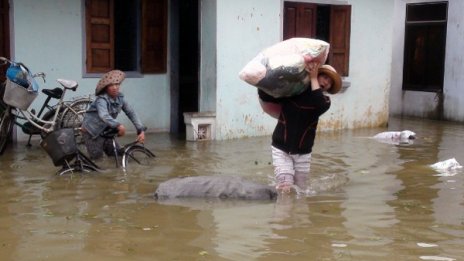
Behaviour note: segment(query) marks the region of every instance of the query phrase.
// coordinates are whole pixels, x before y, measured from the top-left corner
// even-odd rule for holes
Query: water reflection
[[[238,175],[259,183],[273,184],[269,137],[212,142],[185,142],[164,134],[148,134],[148,147],[157,154],[156,164],[149,168],[138,168],[127,174],[111,167],[112,161],[102,163],[110,169],[106,172],[92,175],[59,177],[53,175],[56,169],[36,142],[31,149],[18,145],[0,157],[0,260],[81,260],[85,258],[92,260],[151,260],[155,257],[160,260],[393,260],[419,260],[462,259],[464,235],[463,169],[459,169],[452,175],[444,175],[429,167],[434,163],[452,158],[464,164],[464,127],[459,124],[432,121],[391,119],[388,130],[412,130],[418,135],[414,143],[406,146],[382,143],[369,138],[386,128],[356,130],[319,134],[314,148],[310,189],[307,196],[280,196],[277,201],[255,202],[207,200],[180,200],[161,203],[151,197],[159,183],[173,177],[193,175]]]

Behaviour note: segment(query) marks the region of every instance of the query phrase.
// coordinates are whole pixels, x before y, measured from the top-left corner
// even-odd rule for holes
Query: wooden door
[[[328,41],[331,46],[327,63],[332,65],[342,76],[348,76],[349,70],[350,29],[351,19],[351,5],[322,5],[299,2],[284,2],[283,40],[295,37],[299,37],[316,38]]]
[[[0,56],[10,59],[10,44],[9,23],[9,7],[8,0],[0,0]],[[0,80],[2,83],[5,79],[5,76],[6,66],[1,66],[0,69]]]

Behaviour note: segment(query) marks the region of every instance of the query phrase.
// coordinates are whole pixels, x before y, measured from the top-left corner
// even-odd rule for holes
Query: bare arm
[[[318,80],[318,71],[321,65],[320,63],[310,63],[312,64],[308,64],[307,69],[308,67],[309,75],[310,75],[311,87],[312,91],[314,91],[321,88],[320,87]]]

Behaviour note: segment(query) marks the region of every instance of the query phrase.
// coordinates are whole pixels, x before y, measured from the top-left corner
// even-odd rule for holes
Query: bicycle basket
[[[38,93],[30,88],[26,88],[8,79],[7,78],[6,82],[4,95],[3,100],[8,105],[18,108],[22,110],[26,110],[32,103],[36,97],[37,97]]]
[[[74,135],[74,129],[70,128],[62,128],[54,131],[50,133],[42,140],[40,144],[42,148],[46,151],[51,158],[55,166],[64,166],[65,162],[70,160],[75,157],[78,151]]]

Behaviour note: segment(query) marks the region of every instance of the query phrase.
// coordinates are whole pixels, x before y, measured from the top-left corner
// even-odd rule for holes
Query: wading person
[[[318,121],[320,116],[328,110],[331,104],[329,97],[323,94],[326,92],[333,94],[337,93],[341,87],[341,78],[333,67],[329,65],[321,65],[317,63],[311,63],[307,68],[310,78],[310,85],[305,91],[298,95],[284,98],[275,98],[260,90],[258,92],[261,104],[270,103],[277,104],[280,108],[277,113],[278,115],[278,122],[274,130],[272,137],[272,160],[273,164],[277,190],[285,193],[289,193],[294,184],[302,189],[306,189],[306,180],[309,175],[312,149],[314,143]]]
[[[123,94],[120,91],[120,86],[125,78],[125,73],[119,70],[112,70],[102,76],[97,85],[95,92],[96,98],[84,115],[82,126],[82,134],[86,148],[91,159],[97,159],[102,157],[103,153],[110,155],[114,155],[113,145],[111,140],[100,136],[102,132],[109,128],[118,130],[117,136],[124,136],[127,128],[116,119],[121,110],[128,116],[137,131],[137,141],[143,143],[145,138],[144,132],[146,129],[133,109],[125,99]]]

